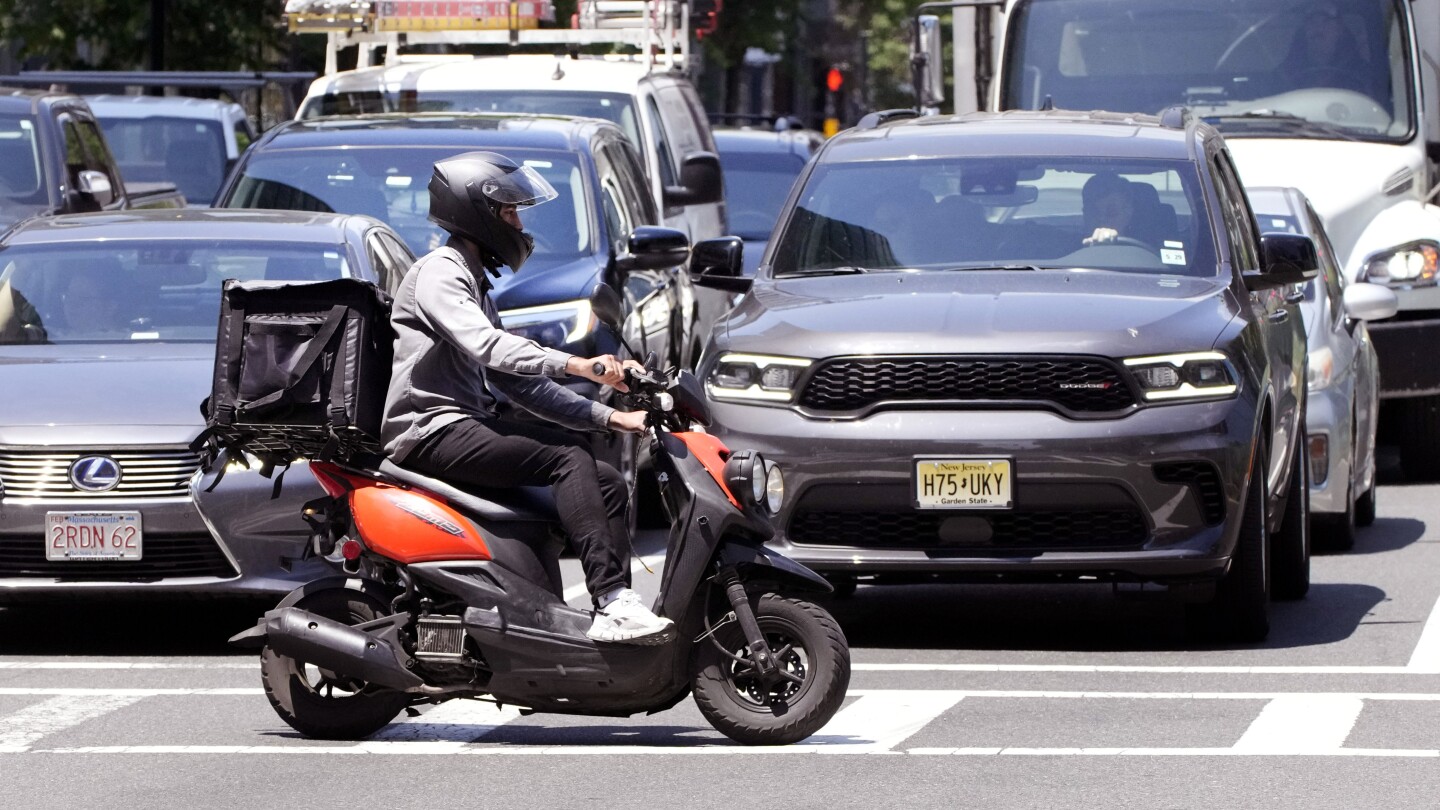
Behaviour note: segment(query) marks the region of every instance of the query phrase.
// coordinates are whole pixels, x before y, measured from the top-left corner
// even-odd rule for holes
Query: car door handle
[[[1289,311],[1286,309],[1279,309],[1272,312],[1268,315],[1268,319],[1272,322],[1277,324],[1286,322],[1289,317]]]
[[[1305,294],[1303,290],[1297,290],[1286,294],[1285,301],[1288,303],[1298,304],[1304,300]]]

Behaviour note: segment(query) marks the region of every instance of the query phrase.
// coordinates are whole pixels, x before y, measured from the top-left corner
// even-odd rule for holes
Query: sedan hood
[[[199,405],[210,392],[214,363],[214,345],[205,344],[102,344],[22,346],[0,346],[0,444],[187,444],[204,427]]]
[[[1222,280],[1090,271],[954,271],[938,273],[883,273],[760,282],[729,317],[727,349],[813,358],[858,354],[1030,354],[1045,353],[1086,354],[1119,357],[1209,349],[1238,309]]]

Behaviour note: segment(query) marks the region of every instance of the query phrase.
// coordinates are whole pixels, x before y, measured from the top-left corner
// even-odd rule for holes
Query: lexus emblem
[[[121,475],[119,464],[114,460],[105,456],[87,456],[77,459],[69,468],[69,480],[76,489],[88,492],[104,492],[114,489],[119,483]]]

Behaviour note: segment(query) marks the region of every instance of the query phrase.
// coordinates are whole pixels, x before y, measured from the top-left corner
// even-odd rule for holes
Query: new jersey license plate
[[[141,560],[143,552],[143,534],[140,511],[124,512],[47,512],[46,517],[45,549],[47,561],[106,560]]]
[[[915,507],[922,509],[1008,509],[1013,507],[1012,488],[1012,462],[1007,459],[958,459],[928,458],[915,461]]]

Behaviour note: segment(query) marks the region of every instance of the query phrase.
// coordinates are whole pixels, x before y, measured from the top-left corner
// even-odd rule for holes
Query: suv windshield
[[[223,207],[301,210],[369,215],[390,225],[419,257],[443,244],[448,234],[428,220],[428,186],[435,162],[471,150],[458,147],[420,147],[388,145],[375,147],[280,149],[255,153],[247,163]],[[578,162],[569,154],[506,149],[505,155],[538,171],[560,195],[550,203],[520,212],[524,228],[535,238],[534,262],[574,258],[589,252],[591,229],[588,199]]]
[[[0,230],[13,223],[50,207],[39,150],[34,119],[30,116],[0,115]]]
[[[515,113],[598,118],[618,124],[638,149],[642,143],[631,97],[620,93],[505,90],[429,91],[422,94],[412,90],[397,92],[366,90],[326,94],[308,100],[297,117],[303,119],[327,116],[387,113],[469,112],[474,113]]]
[[[346,259],[339,245],[199,240],[155,242],[106,242],[12,246],[0,250],[0,345],[156,341],[214,342],[222,280],[323,280],[348,276]]]
[[[805,165],[805,158],[789,152],[763,152],[721,151],[720,158],[724,177],[727,215],[732,233],[744,239],[759,240],[768,239],[791,187]]]
[[[191,204],[208,205],[214,198],[225,175],[227,158],[223,132],[218,122],[166,117],[136,118],[101,118],[99,122],[126,181],[173,182]]]
[[[1397,0],[1165,0],[1030,0],[1017,6],[1011,24],[1003,103],[1006,108],[1040,109],[1048,105],[1067,109],[1153,112],[1184,103],[1231,135],[1284,132],[1289,136],[1386,140],[1408,138],[1413,123],[1407,38]]]
[[[889,160],[819,166],[812,174],[785,229],[772,267],[775,276],[890,270],[956,270],[1010,268],[1081,268],[1201,276],[1216,275],[1214,247],[1194,165],[1177,160],[1127,160],[1084,157],[1006,157]]]

